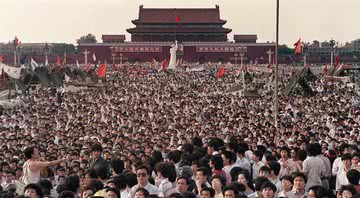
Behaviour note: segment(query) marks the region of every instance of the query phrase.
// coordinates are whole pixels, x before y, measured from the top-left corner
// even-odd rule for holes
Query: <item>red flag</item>
[[[3,63],[3,58],[0,54],[0,63]]]
[[[151,62],[154,63],[156,63],[157,62],[155,58],[151,58]]]
[[[181,26],[180,21],[181,21],[179,17],[177,16],[176,15],[175,20],[178,24],[179,29]]]
[[[16,48],[19,44],[19,39],[16,37],[15,36],[14,43],[14,44]]]
[[[56,65],[60,65],[60,63],[61,61],[59,56],[57,54],[57,60]]]
[[[92,65],[88,64],[87,64],[86,69],[87,73],[90,69],[90,66]]]
[[[335,67],[338,66],[339,62],[339,58],[338,54],[335,58]]]
[[[301,39],[300,39],[294,44],[295,48],[295,54],[301,54]]]
[[[97,73],[98,77],[104,77],[106,73],[106,64],[104,64],[100,65],[100,67],[98,69]]]
[[[162,70],[166,70],[168,65],[167,64],[167,60],[166,59],[161,62],[161,66]]]
[[[215,77],[218,78],[222,77],[224,75],[225,71],[225,67],[223,66],[218,72]]]
[[[60,64],[56,66],[56,71],[57,69],[58,73],[61,73],[61,68]]]

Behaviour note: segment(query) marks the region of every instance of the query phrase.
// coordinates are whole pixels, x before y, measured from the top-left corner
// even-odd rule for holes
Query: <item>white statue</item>
[[[170,59],[168,67],[168,69],[172,69],[175,70],[177,65],[176,60],[176,54],[178,47],[177,41],[175,41],[175,45],[173,44],[171,45],[170,52]]]

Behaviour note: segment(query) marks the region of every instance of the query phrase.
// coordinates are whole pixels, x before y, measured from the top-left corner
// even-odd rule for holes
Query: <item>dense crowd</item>
[[[358,93],[356,89],[342,82],[325,82],[320,77],[309,84],[316,94],[307,98],[297,92],[287,97],[281,96],[278,126],[274,126],[273,92],[267,78],[263,78],[259,75],[249,74],[271,88],[259,88],[260,98],[245,98],[236,93],[226,93],[230,88],[239,83],[241,78],[229,71],[222,78],[215,78],[210,71],[169,73],[163,72],[143,72],[144,67],[133,65],[111,74],[111,79],[100,87],[70,91],[66,89],[63,94],[52,94],[49,89],[41,88],[31,89],[24,100],[27,105],[22,108],[4,110],[0,118],[1,128],[0,136],[1,184],[0,197],[23,197],[36,198],[49,197],[70,198],[74,197],[139,198],[161,197],[180,198],[289,197],[359,197],[360,188],[359,184],[360,170],[359,153],[360,137],[359,133],[360,109],[356,104]],[[283,75],[280,90],[284,89],[289,80]]]

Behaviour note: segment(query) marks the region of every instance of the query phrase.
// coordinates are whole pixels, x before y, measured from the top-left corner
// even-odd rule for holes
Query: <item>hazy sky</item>
[[[234,33],[238,34],[253,33],[258,34],[259,41],[275,41],[275,16],[276,0],[0,0],[0,25],[0,42],[6,42],[13,39],[17,35],[22,42],[63,42],[74,43],[77,38],[88,33],[93,33],[100,42],[102,34],[126,34],[129,41],[129,36],[126,32],[127,28],[133,27],[131,20],[138,18],[139,5],[143,4],[145,8],[155,7],[170,8],[215,7],[215,4],[219,4],[221,18],[228,21],[225,27],[233,29],[230,35],[231,40]],[[306,41],[320,40],[320,41],[333,39],[343,42],[354,40],[360,38],[360,0],[280,0],[280,43],[293,44],[299,37]]]

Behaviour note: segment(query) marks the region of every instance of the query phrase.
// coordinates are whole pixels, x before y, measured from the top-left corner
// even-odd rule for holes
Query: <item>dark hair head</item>
[[[178,150],[173,150],[175,151],[172,151],[167,154],[167,158],[175,163],[175,164],[179,162],[181,158],[182,152]]]
[[[257,150],[256,149],[253,153],[257,158],[258,156],[259,161],[263,160],[262,159],[263,153],[261,151]]]
[[[348,171],[346,175],[347,178],[350,184],[354,185],[358,185],[359,183],[360,177],[360,173],[359,171],[355,169],[352,169]]]
[[[169,178],[167,179],[172,183],[176,181],[176,170],[174,165],[169,163],[163,163],[163,164],[160,170],[161,175],[165,178]]]
[[[223,160],[221,156],[219,155],[213,155],[212,157],[211,155],[210,161],[214,166],[215,170],[222,170],[223,166]]]
[[[265,177],[259,176],[261,177],[257,177],[254,181],[255,189],[256,191],[260,191],[261,189],[261,185],[264,183],[269,181],[269,179]]]
[[[129,188],[131,188],[137,184],[137,175],[134,173],[128,172],[130,173],[126,173],[125,175],[126,179],[126,183]]]
[[[234,152],[230,151],[226,151],[222,153],[228,160],[229,158],[229,161],[231,164],[235,162],[236,160],[236,154]]]
[[[184,153],[192,154],[194,149],[194,146],[193,145],[189,143],[184,143],[186,144],[183,144],[181,148]]]
[[[144,188],[139,188],[135,191],[135,195],[137,192],[143,192],[144,196],[144,197],[148,197],[150,195],[149,191]]]
[[[271,188],[273,192],[276,192],[277,190],[276,186],[272,183],[269,181],[267,181],[263,183],[260,188],[260,191],[264,190],[266,188]]]
[[[313,191],[315,193],[315,197],[318,198],[334,198],[336,197],[333,193],[331,189],[327,189],[321,186],[314,186],[309,188],[309,191]]]
[[[120,191],[118,189],[112,188],[108,188],[107,187],[106,192],[109,192],[110,191],[115,193],[117,197],[118,198],[120,198]]]
[[[124,169],[124,162],[120,159],[115,159],[111,160],[111,164],[110,162],[111,167],[117,175],[122,173]]]
[[[26,190],[29,189],[34,189],[36,193],[39,197],[40,198],[44,197],[43,196],[43,193],[40,185],[38,184],[31,183],[27,185],[24,187],[24,194]]]
[[[307,155],[306,151],[302,150],[299,150],[297,153],[298,157],[300,161],[304,161],[307,157]]]
[[[225,196],[225,192],[228,191],[233,191],[236,197],[237,193],[238,195],[238,190],[232,185],[227,185],[229,186],[225,186],[223,190],[223,196]]]
[[[212,176],[212,177],[210,181],[212,182],[214,179],[219,179],[223,187],[224,186],[226,185],[226,178],[224,178],[220,175],[216,175]]]
[[[245,169],[243,169],[237,166],[233,167],[230,171],[231,180],[232,182],[236,182],[238,178],[239,173]]]
[[[200,147],[204,146],[203,145],[202,141],[200,137],[194,137],[192,140],[192,144],[195,146]]]
[[[347,191],[351,192],[353,196],[354,195],[358,193],[357,192],[356,188],[352,185],[344,185],[342,186],[340,191],[342,192]]]
[[[181,176],[177,177],[176,181],[177,179],[177,181],[181,179],[185,180],[187,185],[189,185],[190,182],[188,177],[184,176]]]
[[[272,171],[273,171],[276,176],[278,176],[280,171],[281,167],[280,163],[276,161],[270,161],[268,164],[268,165],[271,170]]]
[[[197,170],[197,172],[202,172],[204,176],[209,176],[209,170],[205,167],[199,167]]]
[[[308,155],[311,156],[317,156],[319,154],[318,147],[315,143],[310,143],[306,145],[306,150]],[[320,154],[321,152],[321,146],[320,148]]]
[[[285,180],[290,181],[293,185],[293,180],[292,176],[288,175],[286,175],[282,177],[281,176],[280,181]]]
[[[185,198],[179,193],[173,193],[169,195],[169,198]]]
[[[142,164],[142,165],[136,167],[136,171],[137,171],[141,169],[142,169],[146,170],[147,174],[150,174],[149,169],[146,165]]]
[[[307,182],[307,178],[305,174],[301,172],[295,172],[292,174],[293,182],[294,184],[294,180],[298,177],[299,177],[303,178],[305,183]]]
[[[103,152],[103,149],[101,145],[99,144],[95,144],[91,146],[91,150],[92,152],[96,151]]]
[[[34,147],[28,147],[24,150],[24,154],[26,158],[27,159],[31,159],[34,152]]]
[[[65,190],[69,190],[73,192],[74,193],[76,193],[80,187],[80,180],[78,176],[76,175],[71,175],[73,176],[69,176],[65,178],[64,184]]]
[[[44,195],[50,195],[50,191],[52,190],[53,186],[51,182],[52,181],[50,181],[46,179],[41,179],[38,183],[42,188],[42,190]]]
[[[121,175],[117,175],[112,178],[113,181],[116,187],[120,190],[125,189],[127,185],[126,176],[123,174],[119,174]]]
[[[96,179],[94,179],[90,181],[89,187],[95,191],[93,192],[96,192],[104,188],[104,184],[100,181]]]
[[[190,192],[184,192],[180,194],[185,198],[196,198],[196,195],[194,193]]]
[[[205,187],[201,189],[201,192],[206,191],[210,192],[210,197],[214,197],[215,193],[215,190],[209,187]]]
[[[74,198],[75,196],[74,197],[74,192],[73,192],[69,190],[63,190],[65,191],[61,191],[58,196],[58,198]]]
[[[102,179],[104,180],[109,178],[110,174],[110,168],[108,163],[104,161],[105,162],[96,163],[93,168],[94,171],[97,177]]]
[[[345,153],[347,154],[343,154],[341,157],[341,159],[342,161],[347,160],[351,160],[352,158],[351,154],[349,153]]]

